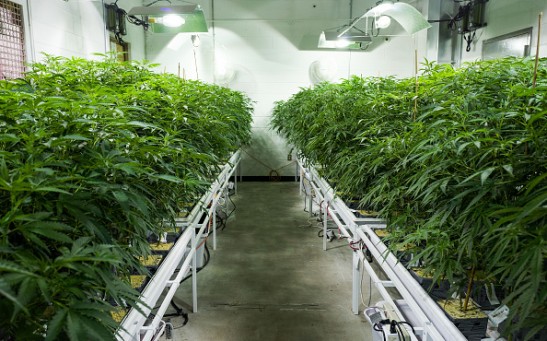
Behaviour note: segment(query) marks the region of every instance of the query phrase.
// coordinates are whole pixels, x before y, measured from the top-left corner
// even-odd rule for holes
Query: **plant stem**
[[[471,270],[471,274],[469,278],[467,290],[465,299],[464,303],[463,312],[466,313],[467,311],[469,300],[471,293],[472,287],[474,280],[476,269],[474,265]]]
[[[535,62],[533,78],[533,88],[536,88],[537,74],[539,59],[540,42],[541,32],[541,24],[543,13],[541,11],[538,17],[538,29],[537,40],[536,51]]]

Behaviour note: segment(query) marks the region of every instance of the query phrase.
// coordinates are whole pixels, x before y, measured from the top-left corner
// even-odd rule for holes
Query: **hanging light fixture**
[[[431,26],[423,15],[415,8],[409,4],[398,2],[395,3],[388,0],[377,2],[377,5],[369,10],[364,14],[353,21],[342,33],[342,35],[350,31],[363,19],[371,18],[375,23],[376,28],[387,28],[394,19],[408,34],[414,34],[422,30],[430,28]]]
[[[318,45],[319,48],[336,48],[361,49],[369,44],[372,40],[371,36],[361,33],[346,33],[340,36],[340,32],[327,31],[323,31],[320,35]]]
[[[332,31],[323,31],[320,35],[318,45],[319,48],[342,48],[357,49],[361,49],[366,46],[372,42],[371,36],[361,32],[351,32],[353,33],[346,32],[340,35],[340,32]]]
[[[400,2],[394,2],[385,0],[379,2],[376,6],[367,11],[361,18],[362,19],[368,17],[373,17],[377,28],[383,28],[387,28],[391,22],[392,19],[399,23],[402,28],[409,34],[414,34],[422,30],[430,28],[431,26],[423,15],[414,7],[408,4]],[[381,27],[380,24],[385,26],[386,27]],[[388,24],[388,19],[390,19]]]
[[[178,33],[182,32],[191,33],[208,32],[208,29],[204,14],[200,6],[195,4],[181,5],[155,6],[150,6],[158,1],[146,6],[140,6],[132,8],[128,13],[129,16],[142,16],[147,21],[152,32],[157,33]]]
[[[186,22],[184,18],[177,14],[168,14],[163,17],[163,18],[162,22],[165,26],[174,28],[182,26]]]

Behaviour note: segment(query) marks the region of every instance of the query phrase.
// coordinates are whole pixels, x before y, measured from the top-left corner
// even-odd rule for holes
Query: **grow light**
[[[319,38],[318,47],[323,48],[339,48],[360,49],[367,45],[371,43],[372,39],[371,36],[363,33],[345,33],[341,34],[338,32],[327,31],[323,31]]]
[[[184,32],[188,33],[209,32],[203,11],[199,5],[191,4],[189,5],[163,6],[140,6],[132,8],[127,14],[131,16],[143,16],[148,23],[151,31],[155,33],[177,33]]]

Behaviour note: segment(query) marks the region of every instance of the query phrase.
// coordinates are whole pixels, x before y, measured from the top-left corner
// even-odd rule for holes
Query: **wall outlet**
[[[287,156],[287,161],[292,161],[292,154],[289,153]]]

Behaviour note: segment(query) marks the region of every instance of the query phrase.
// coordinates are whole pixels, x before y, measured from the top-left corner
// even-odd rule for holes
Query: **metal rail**
[[[338,227],[341,236],[347,238],[349,243],[362,242],[370,252],[383,273],[379,274],[365,259],[363,249],[354,251],[353,262],[353,275],[352,308],[354,314],[359,314],[359,301],[361,294],[361,275],[364,267],[382,297],[393,309],[400,321],[412,321],[417,335],[411,334],[412,340],[435,341],[445,340],[452,341],[467,340],[464,336],[448,318],[444,312],[412,276],[380,239],[372,230],[386,227],[385,221],[377,218],[357,217],[351,209],[347,207],[346,203],[337,196],[335,190],[319,174],[313,167],[305,164],[302,160],[298,160],[299,165],[298,172],[300,176],[300,191],[307,196],[307,205],[311,215],[313,215],[314,199],[318,208],[323,211],[323,249],[327,251],[327,221],[329,217]],[[403,300],[395,299],[387,288],[395,288]],[[406,307],[405,311],[399,308],[402,304]],[[381,280],[385,276],[389,280]]]
[[[186,217],[176,219],[176,226],[183,231],[142,292],[138,305],[139,309],[131,308],[121,323],[118,332],[117,339],[121,341],[148,341],[157,339],[165,327],[162,319],[183,278],[191,271],[192,275],[192,293],[193,311],[197,313],[197,270],[196,251],[201,238],[208,235],[209,222],[212,222],[213,248],[216,249],[216,210],[221,196],[226,199],[230,177],[234,175],[241,159],[239,151],[232,155],[228,163],[223,166],[220,173],[207,192],[202,197]],[[153,312],[159,301],[159,307]]]

